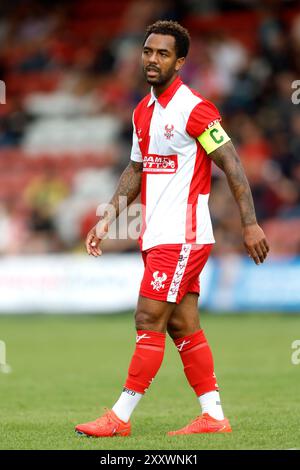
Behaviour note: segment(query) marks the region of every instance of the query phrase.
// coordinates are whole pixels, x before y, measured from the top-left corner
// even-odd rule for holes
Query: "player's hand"
[[[244,244],[249,256],[253,259],[253,260],[258,266],[261,262],[262,264],[266,258],[269,251],[269,246],[264,233],[260,226],[257,224],[251,224],[253,225],[248,225],[243,228],[243,232]]]
[[[108,230],[108,222],[104,219],[102,219],[91,229],[86,238],[86,247],[88,254],[97,257],[102,255],[102,252],[100,248],[100,244],[105,235],[107,234]]]

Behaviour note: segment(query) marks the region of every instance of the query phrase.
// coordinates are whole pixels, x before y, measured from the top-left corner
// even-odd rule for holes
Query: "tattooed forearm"
[[[108,204],[113,207],[115,216],[118,217],[121,212],[134,201],[139,194],[140,193],[141,185],[142,172],[143,168],[143,163],[131,161],[123,172],[121,176],[115,193]]]
[[[241,221],[243,226],[254,224],[256,223],[256,216],[250,187],[241,162],[232,143],[228,142],[220,147],[209,155],[221,170],[222,169],[226,175],[231,191],[238,205],[241,217]]]

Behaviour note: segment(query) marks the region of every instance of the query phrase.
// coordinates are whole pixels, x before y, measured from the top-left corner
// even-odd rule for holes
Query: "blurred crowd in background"
[[[232,139],[243,162],[252,189],[259,222],[265,230],[274,255],[300,255],[300,105],[292,102],[292,83],[300,78],[300,9],[297,1],[215,0],[165,0],[105,0],[65,1],[12,0],[0,5],[0,79],[6,83],[6,104],[0,104],[0,254],[41,253],[83,250],[85,234],[97,220],[95,212],[97,205],[110,199],[119,177],[129,160],[132,134],[132,110],[149,89],[141,73],[141,48],[146,26],[159,19],[172,19],[180,22],[189,29],[192,39],[191,50],[181,75],[183,80],[217,105],[223,117],[223,125]],[[210,205],[216,241],[213,254],[243,253],[239,214],[223,173],[214,166]],[[127,251],[138,249],[136,240],[107,240],[106,250]]]

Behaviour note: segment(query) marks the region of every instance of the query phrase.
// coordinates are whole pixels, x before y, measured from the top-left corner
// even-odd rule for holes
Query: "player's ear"
[[[180,57],[182,58],[178,58],[176,61],[175,68],[175,70],[178,72],[183,66],[185,62],[185,57]]]

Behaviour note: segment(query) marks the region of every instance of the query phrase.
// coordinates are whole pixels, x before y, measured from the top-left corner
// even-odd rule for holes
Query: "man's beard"
[[[144,68],[143,70],[145,78],[148,84],[152,85],[153,86],[161,86],[166,84],[170,79],[173,75],[174,72],[172,71],[171,73],[171,71],[165,74],[162,74],[161,71],[160,71],[156,69],[157,73],[158,74],[154,77],[148,77],[147,74],[147,69]]]

